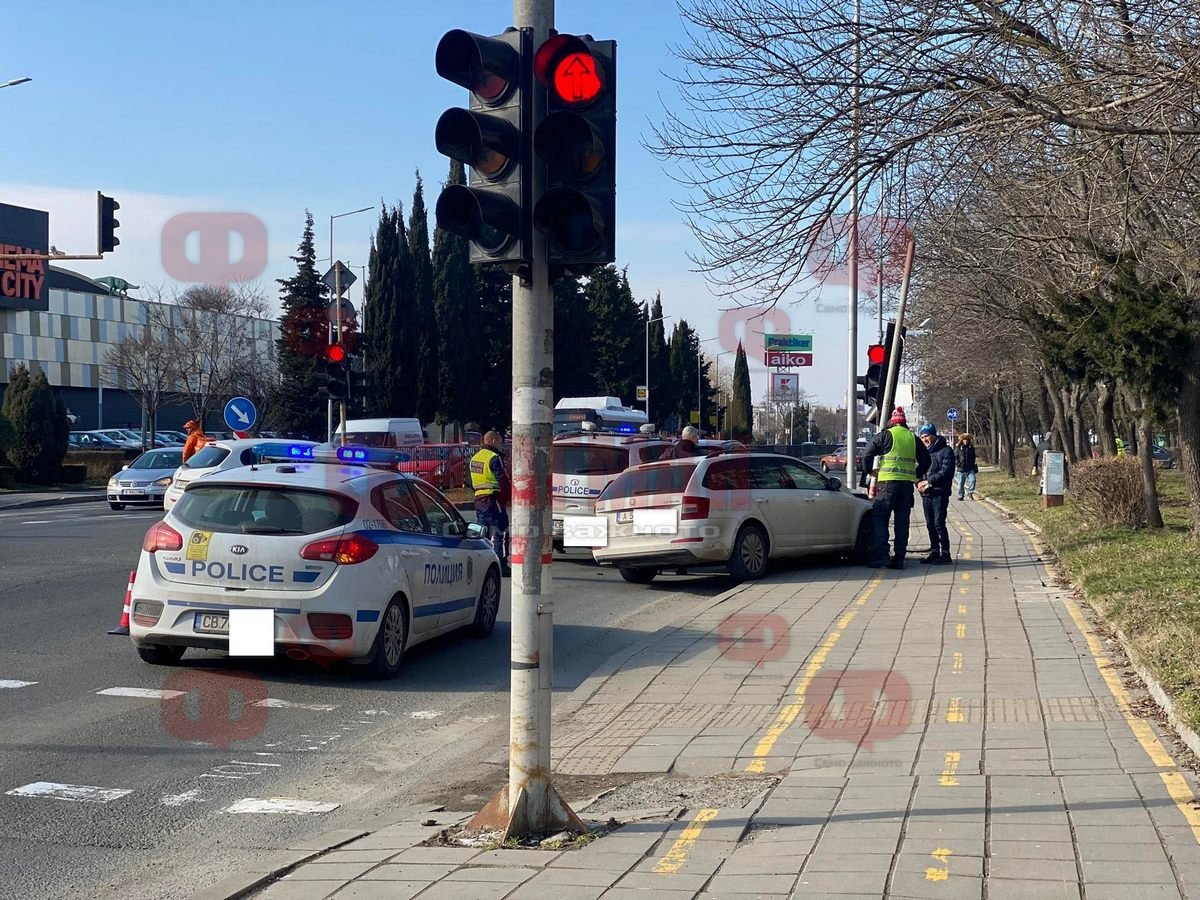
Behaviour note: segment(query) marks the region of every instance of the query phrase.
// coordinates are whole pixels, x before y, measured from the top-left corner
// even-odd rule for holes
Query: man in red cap
[[[863,451],[863,481],[871,474],[875,458],[880,460],[879,470],[875,473],[876,483],[871,489],[875,543],[874,555],[869,565],[903,570],[908,542],[911,510],[914,504],[914,487],[929,468],[930,457],[927,449],[908,428],[903,408],[897,407],[889,420],[889,427],[876,433]],[[894,556],[888,562],[888,518],[894,514]]]

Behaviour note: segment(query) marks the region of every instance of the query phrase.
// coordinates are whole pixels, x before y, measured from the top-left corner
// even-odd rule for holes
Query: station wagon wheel
[[[735,540],[732,554],[726,568],[732,576],[739,581],[760,579],[765,575],[768,555],[768,539],[762,528],[753,524],[747,524],[740,529]]]
[[[497,619],[500,602],[500,578],[496,568],[490,568],[482,586],[471,633],[478,637],[487,637],[492,633]]]
[[[658,574],[659,570],[654,568],[619,567],[619,572],[623,579],[627,582],[635,584],[649,584],[655,579]]]
[[[392,600],[383,614],[373,645],[374,655],[367,669],[371,676],[382,679],[394,678],[401,666],[407,635],[407,624],[404,606],[397,597]]]

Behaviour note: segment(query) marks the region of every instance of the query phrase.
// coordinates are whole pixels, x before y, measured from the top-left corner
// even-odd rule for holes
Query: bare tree
[[[157,412],[161,407],[173,399],[173,361],[170,337],[164,330],[148,325],[126,335],[106,350],[104,361],[109,385],[124,390],[134,398],[144,413],[148,424],[146,438],[148,447],[154,447]]]

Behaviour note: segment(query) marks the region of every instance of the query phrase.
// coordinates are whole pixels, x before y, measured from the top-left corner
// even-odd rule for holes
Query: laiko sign
[[[813,349],[813,339],[811,334],[764,334],[764,350],[769,351],[811,353]]]
[[[48,291],[46,281],[46,262],[42,260],[12,260],[0,259],[0,308],[12,308],[21,310],[44,311],[48,309]],[[4,204],[0,204],[0,256],[11,254],[46,254],[48,250],[48,212]]]
[[[769,367],[811,367],[813,363],[813,354],[809,352],[785,352],[768,350],[764,357],[764,364]]]

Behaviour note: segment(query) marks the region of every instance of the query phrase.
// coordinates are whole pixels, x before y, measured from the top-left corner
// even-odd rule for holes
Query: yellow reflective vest
[[[499,493],[501,489],[500,481],[492,469],[491,462],[493,458],[500,455],[493,449],[484,446],[470,459],[469,468],[472,487],[476,497]]]
[[[901,481],[916,482],[916,438],[906,426],[896,425],[888,430],[892,438],[892,448],[883,456],[878,475],[878,482]]]

